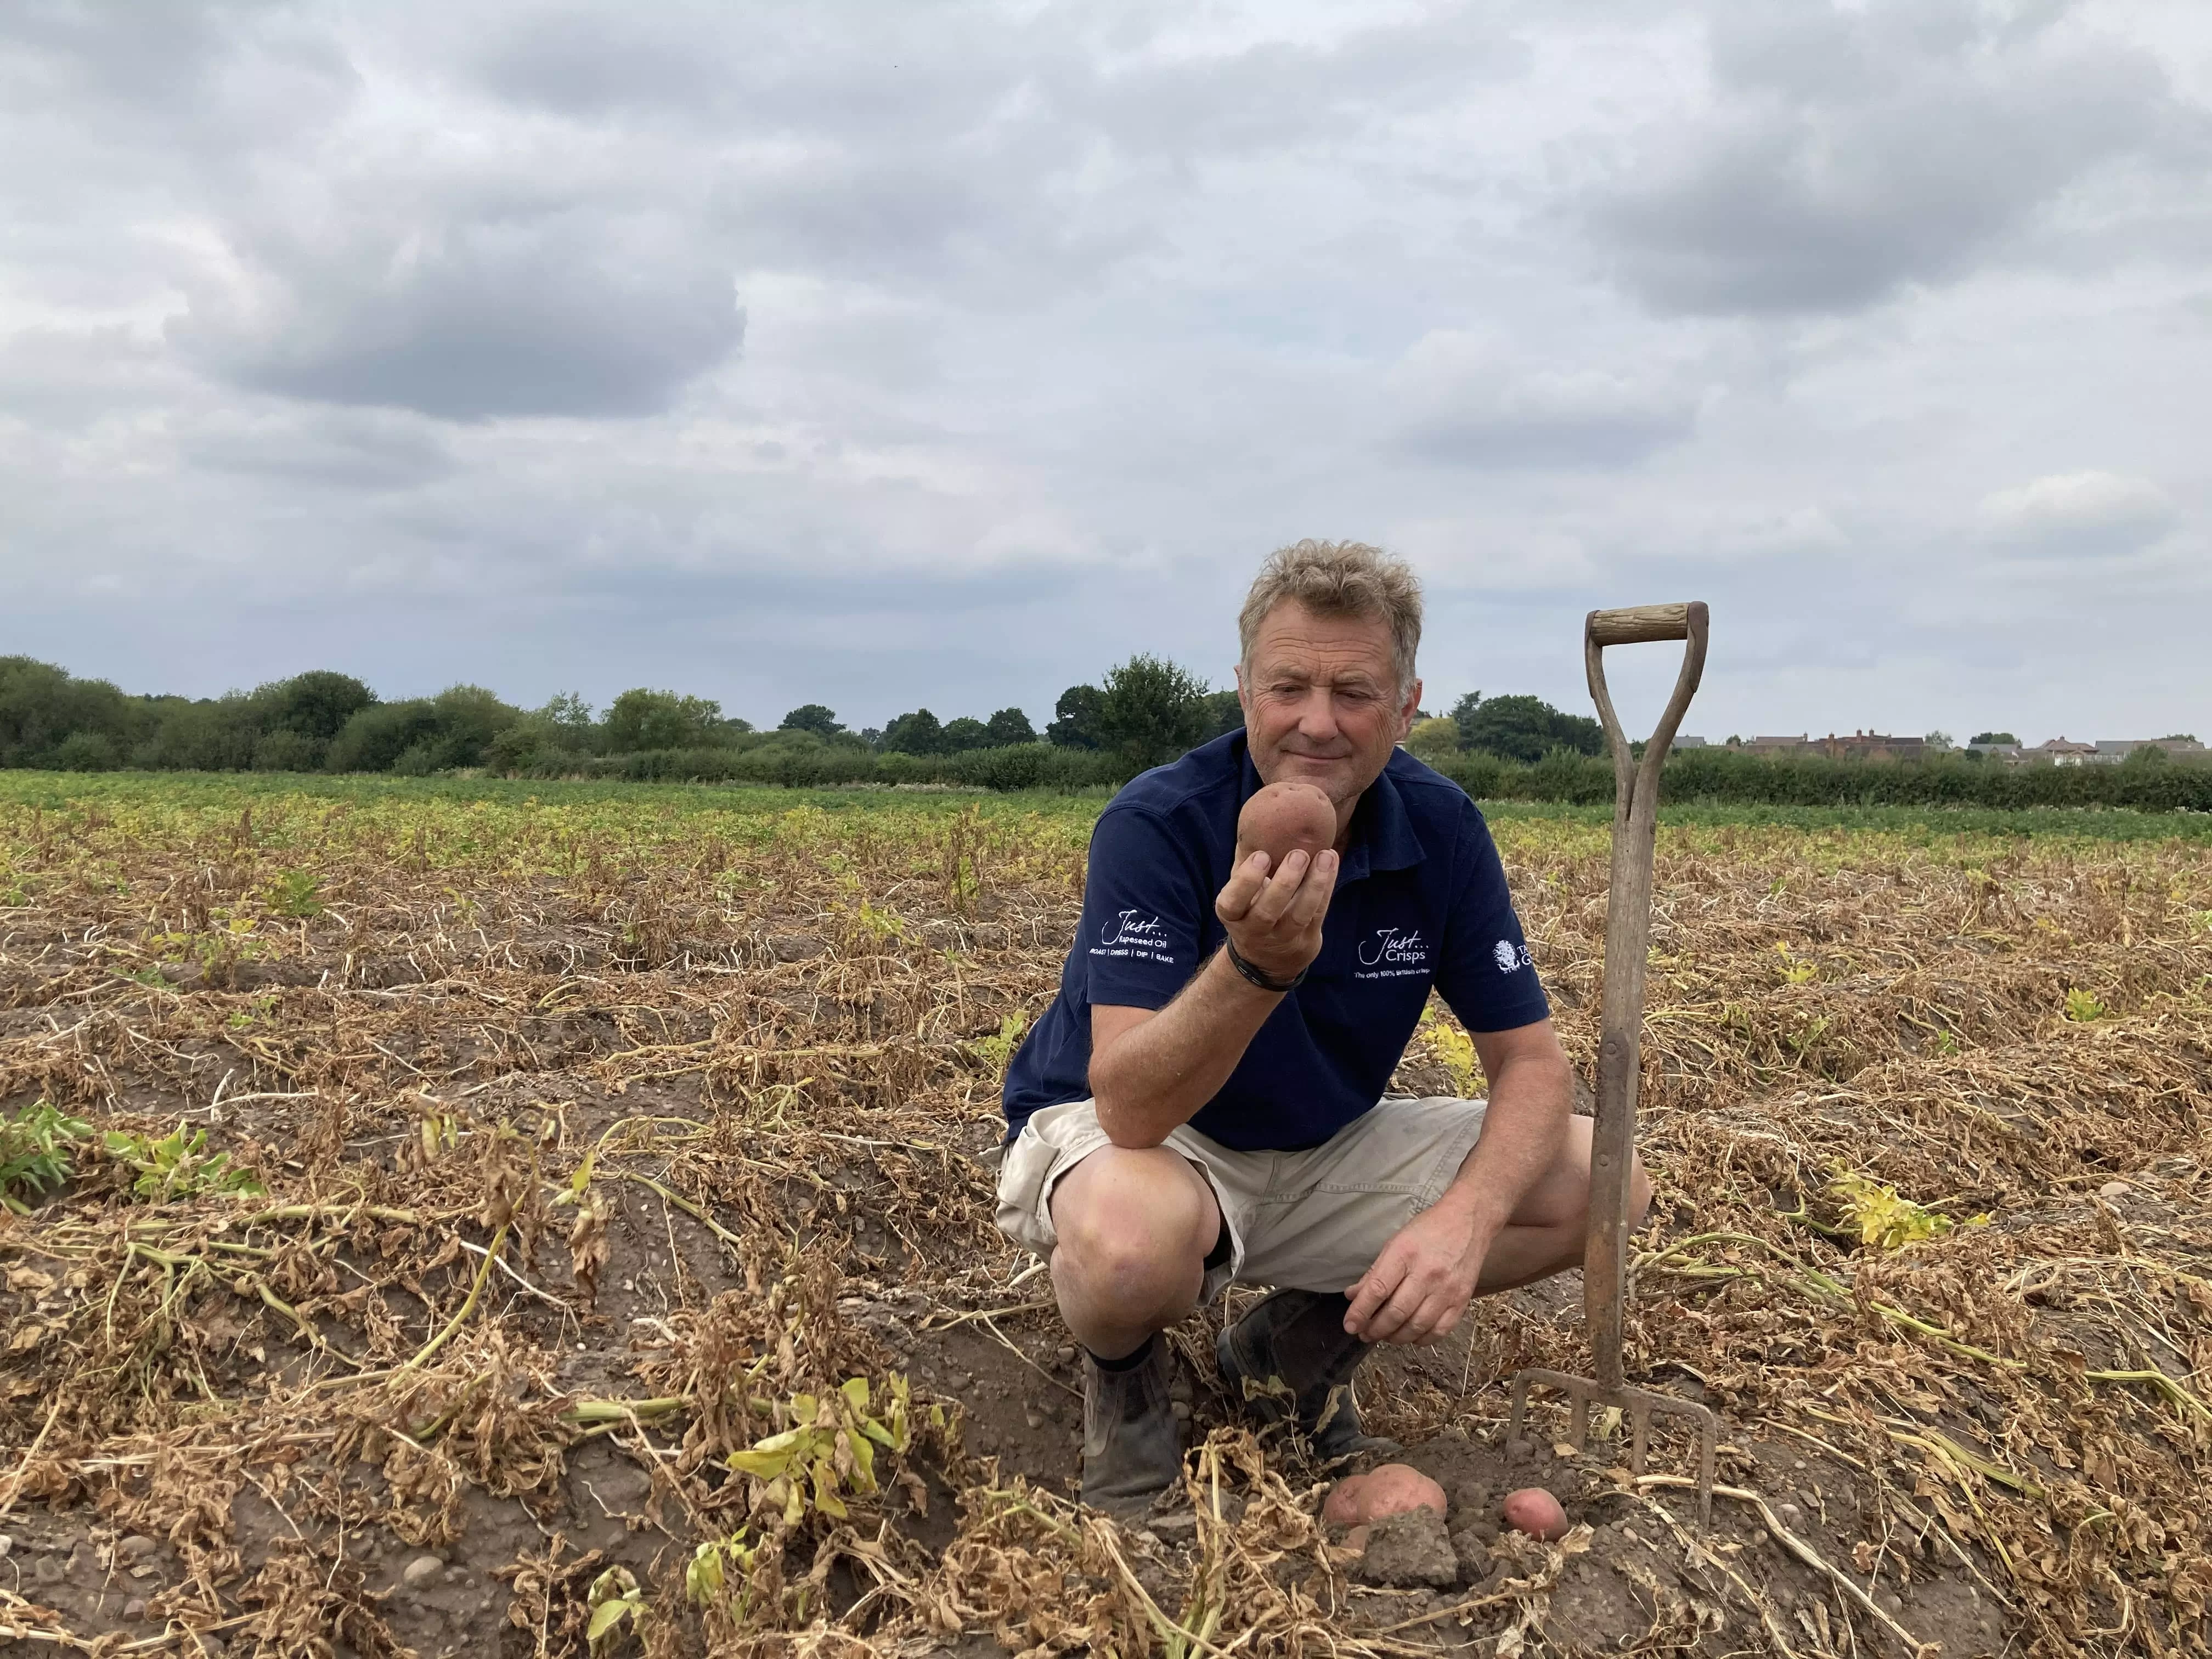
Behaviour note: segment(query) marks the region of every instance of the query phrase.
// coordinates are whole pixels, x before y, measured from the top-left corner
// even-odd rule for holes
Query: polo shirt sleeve
[[[1083,913],[1074,948],[1083,964],[1088,1004],[1159,1009],[1173,999],[1196,971],[1204,917],[1210,915],[1213,895],[1206,891],[1192,851],[1163,821],[1147,811],[1109,809],[1097,822],[1091,842]]]
[[[1510,896],[1501,860],[1486,825],[1470,803],[1462,830],[1445,940],[1435,986],[1469,1031],[1497,1031],[1514,1029],[1546,1018],[1550,1012]]]

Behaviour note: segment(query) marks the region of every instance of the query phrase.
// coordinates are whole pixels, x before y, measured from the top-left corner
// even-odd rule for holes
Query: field
[[[1633,1482],[1618,1442],[1500,1448],[1507,1376],[1522,1364],[1588,1370],[1575,1276],[1480,1304],[1452,1342],[1370,1366],[1365,1407],[1452,1495],[1449,1548],[1420,1577],[1340,1547],[1316,1518],[1323,1483],[1292,1445],[1246,1431],[1215,1385],[1208,1315],[1175,1334],[1190,1391],[1192,1510],[1124,1532],[1069,1504],[1080,1402],[1042,1269],[1001,1242],[988,1218],[998,1080],[1012,1042],[1050,997],[1078,904],[1092,799],[9,775],[0,777],[0,1164],[15,1209],[0,1212],[0,1639],[31,1652],[379,1655],[771,1653],[1490,1654],[2186,1654],[2212,1642],[2212,859],[2197,819],[1796,813],[1781,825],[1688,813],[1662,829],[1642,1139],[1660,1197],[1634,1250],[1630,1371],[1721,1412],[1723,1494],[1701,1534],[1667,1439]],[[1493,820],[1568,1050],[1588,1075],[1607,878],[1602,814],[1519,808]],[[1463,1036],[1439,1013],[1401,1072],[1409,1090],[1480,1091]],[[1552,1486],[1580,1525],[1556,1547],[1496,1530],[1497,1498],[1531,1480]]]

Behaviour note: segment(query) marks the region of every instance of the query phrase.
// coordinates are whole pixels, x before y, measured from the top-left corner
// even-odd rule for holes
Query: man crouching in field
[[[1484,819],[1462,789],[1397,748],[1419,709],[1419,587],[1407,567],[1358,544],[1299,543],[1266,561],[1240,615],[1239,690],[1246,726],[1133,781],[1107,806],[1093,833],[1084,911],[1056,1000],[1010,1066],[1004,1097],[1011,1134],[997,1188],[998,1225],[1048,1259],[1061,1316],[1085,1352],[1082,1498],[1091,1505],[1135,1515],[1179,1479],[1182,1449],[1162,1330],[1234,1282],[1277,1287],[1219,1337],[1217,1358],[1230,1385],[1277,1383],[1253,1408],[1277,1416],[1285,1399],[1324,1459],[1389,1446],[1363,1434],[1349,1382],[1373,1343],[1432,1343],[1454,1328],[1474,1296],[1520,1285],[1580,1262],[1589,1198],[1590,1123],[1571,1115],[1572,1084]],[[1471,1032],[1492,1091],[1485,1102],[1382,1097],[1433,987]],[[1650,1190],[1638,1168],[1631,1196],[1639,1218]]]

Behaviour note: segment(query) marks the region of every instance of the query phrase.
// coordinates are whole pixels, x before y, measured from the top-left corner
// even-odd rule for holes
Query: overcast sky
[[[525,704],[645,684],[704,694],[762,724],[815,700],[860,726],[923,703],[945,718],[1019,704],[1042,722],[1061,688],[1147,649],[1228,684],[1237,596],[1267,550],[1303,535],[1368,538],[1412,558],[1428,584],[1427,701],[1529,690],[1581,711],[1579,617],[1590,606],[1704,597],[1715,623],[1694,732],[2010,728],[2028,740],[2212,732],[2212,8],[2201,0],[1500,0],[1478,5],[756,3],[363,4],[10,0],[0,9],[0,645],[141,690],[211,694],[321,665],[356,672],[390,697],[473,679]]]

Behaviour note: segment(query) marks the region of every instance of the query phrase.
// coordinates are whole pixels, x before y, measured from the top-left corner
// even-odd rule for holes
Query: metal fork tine
[[[1710,1528],[1712,1497],[1715,1482],[1718,1426],[1717,1418],[1709,1411],[1704,1411],[1701,1419],[1698,1483],[1699,1524],[1701,1528]]]

